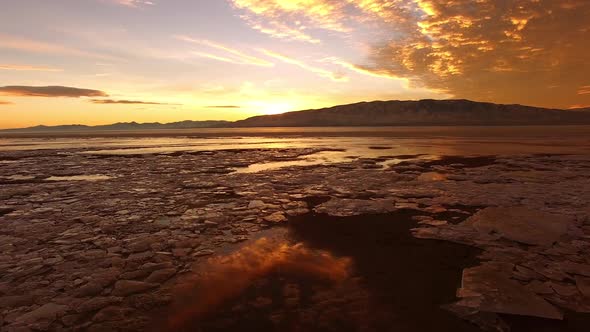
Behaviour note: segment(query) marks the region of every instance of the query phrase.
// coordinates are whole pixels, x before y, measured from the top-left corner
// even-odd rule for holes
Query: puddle
[[[301,166],[326,165],[349,162],[359,159],[367,154],[360,152],[359,149],[353,149],[353,151],[346,150],[342,151],[324,151],[300,157],[296,160],[252,164],[243,168],[237,168],[235,173],[255,173],[265,171],[278,169],[286,167]],[[427,160],[437,158],[436,156],[423,156],[421,155],[405,157],[407,156],[383,156],[377,154],[369,156],[372,158],[385,159],[376,163],[376,168],[386,169],[390,167],[409,160],[415,160],[422,159]]]
[[[10,176],[4,176],[3,178],[5,179],[18,181],[23,180],[30,180],[35,179],[35,176],[25,175],[14,175]]]
[[[52,176],[48,178],[44,179],[47,181],[100,181],[112,179],[113,177],[105,175],[95,174],[97,175],[86,175],[64,176]]]
[[[412,227],[410,211],[385,215],[349,217],[343,218],[307,215],[291,222],[288,229],[283,229],[284,236],[263,238],[250,242],[234,252],[213,258],[200,266],[193,276],[187,277],[175,293],[174,302],[165,314],[158,314],[153,331],[404,331],[478,331],[478,329],[441,309],[440,305],[453,302],[463,267],[474,264],[475,249],[446,242],[413,239],[408,230]]]
[[[447,176],[444,174],[436,172],[427,172],[420,174],[417,178],[417,180],[424,181],[443,181],[447,180]]]
[[[187,296],[180,295],[173,314],[167,322],[167,331],[179,331],[196,320],[203,322],[211,316],[228,314],[233,316],[238,311],[249,312],[255,315],[256,308],[264,312],[270,307],[284,305],[284,301],[271,284],[274,277],[281,276],[304,279],[308,282],[320,285],[337,285],[350,278],[351,258],[337,257],[326,251],[313,250],[302,244],[278,238],[263,237],[230,254],[211,259],[202,267],[194,281],[181,287],[178,292]],[[291,302],[297,302],[306,296],[296,284],[291,284]],[[248,326],[264,327],[267,322],[255,322],[249,321]],[[236,298],[246,303],[235,309],[234,303]],[[205,323],[215,330],[216,321]],[[283,292],[286,285],[277,289]],[[244,323],[240,323],[236,328]]]
[[[320,152],[304,156],[303,156],[296,160],[252,164],[243,168],[237,168],[235,172],[238,173],[253,173],[295,166],[307,166],[331,164],[350,161],[349,156],[343,151],[322,151]]]

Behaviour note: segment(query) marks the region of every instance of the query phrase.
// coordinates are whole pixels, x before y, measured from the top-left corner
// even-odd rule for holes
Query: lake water
[[[13,134],[0,136],[0,151],[17,151],[47,149],[97,155],[112,155],[161,154],[191,151],[236,150],[276,149],[311,148],[323,150],[294,160],[255,164],[237,171],[242,172],[255,172],[287,166],[299,166],[343,162],[360,158],[383,158],[382,167],[399,162],[398,156],[418,156],[428,158],[444,155],[503,155],[526,154],[590,154],[590,126],[515,126],[511,127],[344,127],[282,128],[235,128],[124,132],[76,132],[57,134]]]
[[[558,152],[567,153],[586,152],[590,151],[590,126],[516,126],[512,127],[328,127],[298,128],[232,128],[181,130],[160,130],[131,132],[119,131],[54,133],[16,134],[0,133],[0,151],[6,151],[48,149],[86,149],[88,153],[99,153],[134,154],[231,149],[252,149],[317,147],[322,148],[347,149],[351,155],[360,154],[369,156],[391,153],[408,153],[440,151],[450,153],[549,153]]]

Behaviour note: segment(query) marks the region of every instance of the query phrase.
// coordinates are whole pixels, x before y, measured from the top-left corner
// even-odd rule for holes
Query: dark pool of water
[[[341,218],[310,215],[291,221],[288,229],[245,245],[234,253],[211,260],[178,294],[174,303],[156,325],[158,331],[479,331],[476,327],[459,319],[441,308],[442,304],[453,302],[463,267],[476,264],[475,257],[477,250],[448,242],[417,240],[410,235],[409,230],[414,224],[410,219],[414,212],[408,210],[392,214]]]

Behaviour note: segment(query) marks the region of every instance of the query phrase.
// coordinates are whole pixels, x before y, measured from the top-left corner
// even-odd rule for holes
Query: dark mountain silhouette
[[[292,112],[282,114],[252,117],[248,119],[235,122],[232,126],[243,127],[297,126],[381,126],[438,125],[442,126],[457,125],[553,125],[576,124],[590,124],[590,112],[584,109],[572,110],[547,109],[520,105],[505,105],[464,100],[422,100],[418,101],[384,101],[364,102],[315,110]]]
[[[257,116],[235,122],[223,121],[186,121],[163,124],[159,123],[117,123],[109,125],[91,126],[80,125],[40,126],[18,129],[7,129],[0,132],[50,132],[73,131],[98,131],[119,130],[123,131],[138,130],[250,127],[306,127],[329,126],[443,126],[466,125],[491,126],[504,125],[565,125],[590,124],[590,108],[583,108],[570,110],[550,109],[519,105],[508,105],[460,100],[421,100],[417,101],[382,101],[364,102],[327,108],[292,112],[274,115]]]
[[[49,132],[80,131],[121,131],[144,130],[173,129],[215,128],[227,127],[232,123],[227,121],[190,121],[185,121],[162,124],[157,122],[153,123],[140,123],[134,122],[118,123],[107,125],[90,126],[77,124],[75,125],[69,125],[47,126],[42,125],[38,126],[25,128],[0,130],[0,132]]]

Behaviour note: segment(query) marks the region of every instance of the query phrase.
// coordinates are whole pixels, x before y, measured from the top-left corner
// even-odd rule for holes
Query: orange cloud
[[[4,101],[0,100],[0,105],[10,105],[14,103],[8,101]]]
[[[28,97],[69,97],[73,98],[84,97],[106,97],[109,95],[103,91],[88,89],[83,89],[71,87],[59,86],[4,86],[0,88],[0,95],[5,95],[21,97],[23,96]]]
[[[255,29],[271,28],[263,32],[278,38],[319,43],[319,30],[339,36],[348,41],[360,38],[360,42],[370,49],[369,56],[362,64],[345,61],[335,64],[360,74],[386,78],[401,78],[409,80],[409,86],[427,88],[432,91],[441,91],[457,97],[506,103],[517,103],[560,108],[567,107],[573,103],[586,104],[590,102],[590,89],[586,88],[590,72],[587,57],[590,52],[590,2],[582,0],[477,0],[414,0],[410,1],[394,0],[231,0],[235,8],[241,11],[243,19]]]
[[[452,1],[432,0],[415,0],[413,10],[406,4],[398,3],[388,11],[396,10],[397,20],[389,25],[396,37],[372,46],[371,67],[401,77],[409,78],[413,85],[448,91],[453,95],[465,98],[498,102],[529,104],[550,107],[567,107],[574,100],[582,105],[590,102],[590,91],[584,88],[590,73],[586,55],[590,53],[590,22],[587,18],[590,14],[590,2],[575,0],[552,1],[536,0],[510,0],[498,5],[499,0],[456,0]],[[406,15],[400,19],[400,13]]]

